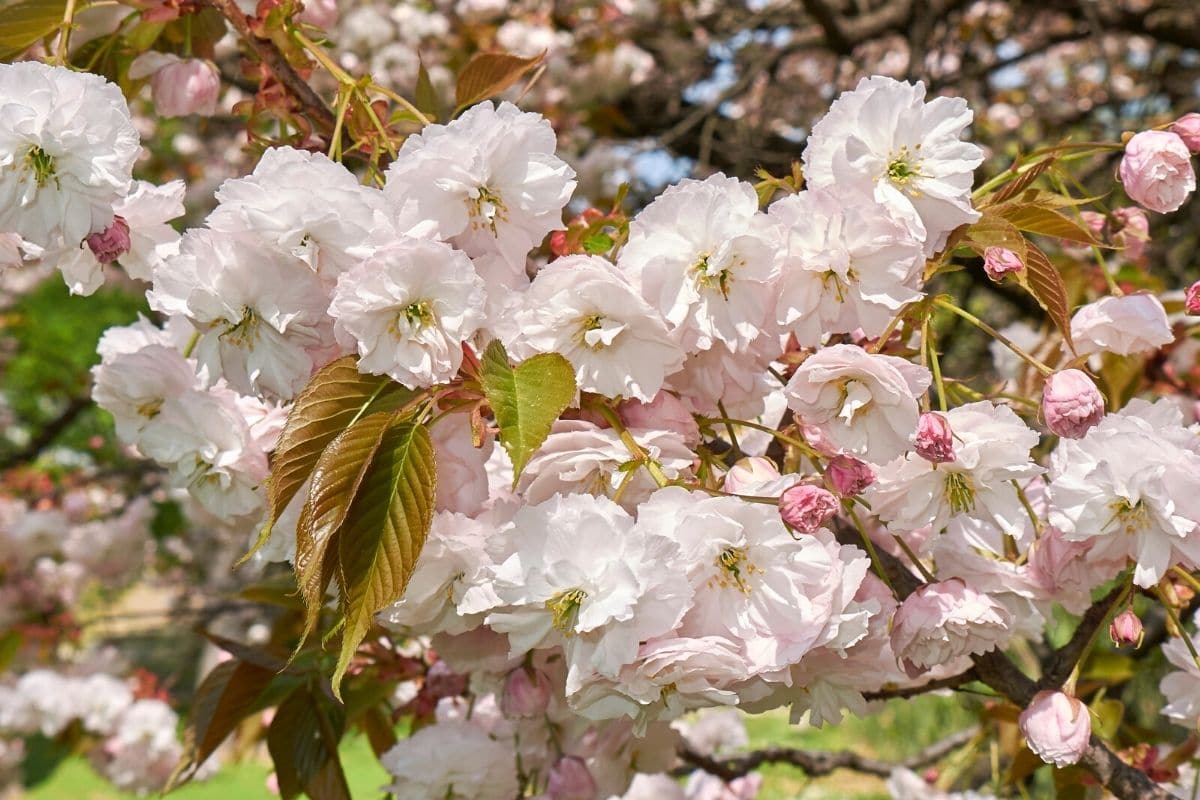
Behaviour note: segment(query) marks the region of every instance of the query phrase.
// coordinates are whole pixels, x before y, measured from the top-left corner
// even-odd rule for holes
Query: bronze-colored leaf
[[[541,63],[544,58],[544,53],[529,58],[525,58],[504,52],[482,52],[474,54],[459,74],[456,87],[456,103],[459,108],[464,108],[494,96],[511,86],[523,75]]]
[[[984,211],[980,219],[968,227],[963,236],[962,243],[968,246],[981,256],[991,247],[1000,247],[1016,253],[1023,262],[1026,258],[1028,246],[1026,238],[1013,223],[993,211]]]
[[[268,480],[268,520],[254,546],[243,561],[265,544],[275,522],[310,475],[324,449],[355,420],[372,412],[394,409],[414,394],[385,376],[365,375],[358,371],[356,358],[347,356],[330,363],[317,372],[296,398],[272,457],[271,474]]]
[[[348,511],[386,431],[393,420],[392,412],[381,412],[368,415],[358,420],[340,434],[325,448],[314,467],[308,497],[297,524],[297,537],[294,566],[298,587],[305,606],[305,620],[301,644],[315,628],[330,580],[336,570],[336,546],[330,547],[347,516]]]
[[[350,793],[338,754],[338,743],[344,732],[344,715],[336,705],[308,686],[301,686],[292,692],[277,708],[267,734],[267,744],[279,782],[280,794],[285,800],[291,800],[303,793],[314,800],[349,800]]]
[[[1072,353],[1074,349],[1070,326],[1070,311],[1066,288],[1059,271],[1044,252],[1033,244],[1029,244],[1025,264],[1025,269],[1016,274],[1019,280],[1035,298],[1050,317],[1063,336]]]
[[[184,735],[186,746],[184,756],[168,783],[167,789],[180,785],[190,779],[192,771],[203,763],[246,717],[262,708],[258,702],[275,676],[275,672],[264,667],[235,658],[217,665],[202,681],[196,691]]]
[[[1020,230],[1028,232],[1089,245],[1103,245],[1085,227],[1061,213],[1043,205],[1037,204],[1010,203],[993,209]]]
[[[340,682],[356,649],[372,626],[374,614],[403,596],[432,521],[436,483],[436,471],[432,441],[424,426],[399,421],[387,430],[361,483],[337,538],[341,603],[344,620],[341,650],[332,681],[333,691],[340,697]]]
[[[997,205],[1016,196],[1028,188],[1052,166],[1056,160],[1056,156],[1052,155],[1042,160],[1037,162],[1009,182],[1003,185],[988,201],[988,205]]]

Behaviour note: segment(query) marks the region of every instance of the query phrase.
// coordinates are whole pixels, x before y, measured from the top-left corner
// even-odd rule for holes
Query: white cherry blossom
[[[599,257],[579,255],[558,259],[537,274],[525,296],[517,321],[518,337],[511,350],[518,358],[545,351],[561,353],[575,368],[578,389],[614,397],[630,397],[649,402],[660,390],[666,377],[683,365],[684,354],[670,336],[663,320],[634,290],[610,263]]]
[[[866,192],[895,215],[924,246],[926,256],[934,254],[944,246],[950,232],[961,225],[976,221],[980,215],[970,204],[974,169],[983,162],[983,149],[959,138],[973,120],[973,113],[962,98],[938,97],[926,103],[924,83],[907,83],[878,75],[861,79],[854,90],[841,94],[823,118],[814,125],[803,155],[805,178],[810,188],[837,186]]]
[[[485,288],[465,254],[439,242],[402,236],[341,277],[329,309],[338,343],[360,356],[359,371],[387,375],[412,389],[450,380],[462,364],[462,344],[476,332],[484,321]]]
[[[718,173],[703,181],[687,180],[668,188],[630,222],[629,238],[618,259],[618,266],[651,306],[661,313],[685,350],[705,350],[720,344],[733,351],[741,351],[762,334],[773,313],[771,305],[775,268],[776,229],[758,209],[757,196],[752,185]]]

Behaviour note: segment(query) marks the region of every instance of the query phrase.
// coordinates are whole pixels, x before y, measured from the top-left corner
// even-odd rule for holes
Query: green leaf
[[[336,557],[331,557],[330,545],[345,520],[351,504],[393,418],[391,411],[368,415],[358,420],[334,439],[322,453],[313,470],[310,490],[298,522],[294,568],[300,593],[305,607],[305,622],[299,645],[304,643],[315,627],[324,603],[325,592],[336,569]]]
[[[540,354],[525,361],[514,369],[509,363],[507,354],[501,342],[493,341],[483,355],[481,377],[484,393],[493,411],[499,430],[499,437],[512,462],[515,482],[531,456],[541,445],[549,434],[553,423],[574,398],[576,390],[574,371],[569,362],[557,353]]]
[[[0,27],[0,50],[6,58],[18,54],[45,37],[55,32],[63,22],[66,6],[66,0],[22,0],[22,2],[3,4],[0,8],[0,16],[4,20]]]
[[[467,107],[500,93],[515,83],[520,77],[543,61],[544,53],[529,58],[525,58],[504,52],[481,52],[475,54],[467,63],[459,74],[456,87],[456,103],[460,109]]]
[[[267,734],[267,744],[279,782],[280,793],[284,800],[290,800],[304,793],[315,800],[349,800],[350,792],[338,755],[337,745],[344,732],[344,715],[341,709],[307,686],[302,686],[293,691],[277,708]]]
[[[584,251],[589,254],[602,254],[607,252],[613,247],[614,241],[612,237],[606,233],[599,232],[586,238],[583,243]]]
[[[268,489],[268,520],[251,550],[242,558],[243,562],[266,543],[275,522],[313,471],[322,452],[337,436],[357,419],[371,412],[394,409],[412,396],[411,392],[385,376],[365,375],[358,371],[356,358],[347,356],[322,367],[296,398],[273,454]]]
[[[432,121],[436,121],[441,115],[440,100],[430,78],[429,74],[422,61],[419,61],[419,68],[414,97],[414,106]]]
[[[1108,740],[1115,739],[1125,714],[1125,705],[1120,701],[1113,698],[1103,698],[1098,701],[1094,701],[1090,710],[1092,714],[1094,734],[1100,738]],[[1080,713],[1088,713],[1088,707],[1084,706]]]
[[[260,708],[257,703],[275,676],[273,670],[235,658],[217,665],[202,681],[196,691],[184,734],[186,747],[182,760],[168,782],[167,791],[187,781],[190,777],[189,770],[199,766],[209,757],[242,720]]]
[[[374,614],[402,597],[432,521],[436,481],[436,472],[432,442],[425,427],[401,421],[387,430],[361,483],[338,536],[337,547],[342,608],[345,621],[341,651],[332,681],[334,693],[340,698],[340,682],[357,647],[372,626]]]
[[[1025,260],[1025,269],[1015,274],[1018,280],[1035,298],[1051,318],[1060,331],[1072,352],[1074,348],[1070,327],[1070,308],[1065,285],[1058,270],[1041,249],[1030,243]]]
[[[1089,245],[1103,245],[1087,229],[1075,221],[1052,209],[1039,204],[1010,203],[993,209],[1020,230]]]

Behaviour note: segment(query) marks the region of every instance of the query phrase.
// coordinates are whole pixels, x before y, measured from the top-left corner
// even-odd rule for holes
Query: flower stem
[[[735,461],[741,458],[743,454],[732,423],[722,401],[718,401],[717,406],[720,412],[734,452]]]
[[[1194,643],[1184,627],[1177,611],[1164,595],[1161,586],[1155,586],[1154,592],[1180,636],[1183,640],[1197,667],[1200,668],[1200,656]]]
[[[874,544],[857,514],[854,510],[852,503],[843,500],[843,508],[854,524],[861,538],[871,560],[875,572],[888,587],[894,596],[898,596],[895,588],[876,551]]]
[[[1017,345],[1005,336],[974,315],[943,299],[939,298],[934,302],[937,307],[950,311],[967,321],[995,339],[1036,369],[1044,376],[1048,376],[1055,371]]]
[[[669,485],[671,481],[663,472],[661,467],[629,432],[620,419],[616,412],[602,403],[596,403],[594,407],[616,432],[634,459],[640,464],[645,467],[659,488]]]
[[[76,0],[67,0],[63,17],[60,36],[56,48],[56,60],[63,66],[67,66],[69,61],[69,45],[70,35],[74,25],[74,18],[76,10]]]

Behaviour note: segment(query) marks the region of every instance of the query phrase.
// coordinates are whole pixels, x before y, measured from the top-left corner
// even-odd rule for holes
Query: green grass
[[[268,762],[251,759],[235,764],[225,765],[211,780],[186,786],[167,796],[173,800],[250,800],[275,797],[266,788],[266,779],[272,770]],[[116,790],[96,774],[83,758],[67,759],[52,777],[27,793],[29,800],[128,800],[136,796]],[[379,764],[364,737],[356,736],[348,739],[342,747],[343,761],[353,799],[382,797],[381,788],[389,782],[389,777]]]
[[[899,761],[957,730],[971,725],[976,717],[955,698],[923,697],[908,701],[898,700],[887,703],[878,714],[863,719],[849,718],[839,726],[822,729],[790,725],[784,711],[746,717],[752,747],[771,745],[824,750],[851,749],[880,759]],[[798,769],[781,764],[764,768],[765,784],[759,800],[886,800],[887,796],[882,780],[845,771],[811,781]],[[264,785],[271,768],[265,761],[251,760],[225,766],[212,780],[186,786],[169,796],[178,800],[246,800],[271,797]],[[29,800],[126,800],[134,796],[116,791],[97,776],[83,758],[68,759],[50,778],[29,792]],[[381,797],[379,789],[389,781],[363,736],[348,739],[341,751],[352,794],[356,800]]]

